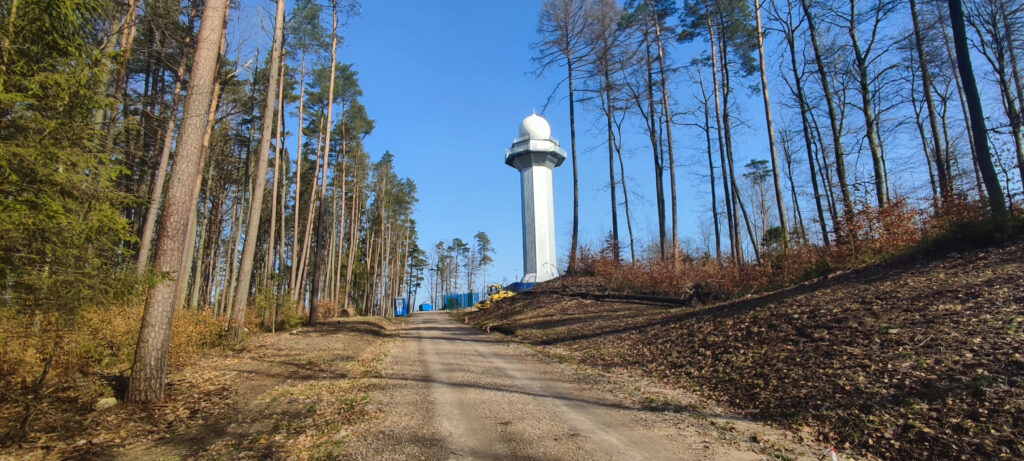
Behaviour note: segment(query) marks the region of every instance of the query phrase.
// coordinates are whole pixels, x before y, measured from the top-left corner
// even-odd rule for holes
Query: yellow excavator
[[[476,306],[479,309],[485,309],[490,307],[496,301],[514,296],[515,292],[506,290],[501,284],[492,284],[487,286],[487,298],[477,303]]]

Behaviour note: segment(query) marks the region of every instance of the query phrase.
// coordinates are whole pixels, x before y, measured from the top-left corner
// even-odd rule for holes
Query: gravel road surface
[[[372,407],[379,415],[360,429],[353,430],[351,459],[427,459],[612,460],[766,459],[770,457],[756,444],[710,426],[707,419],[673,412],[647,410],[564,365],[545,360],[535,352],[492,335],[457,323],[446,313],[418,313],[409,318],[400,343],[385,363],[385,388],[373,397]]]

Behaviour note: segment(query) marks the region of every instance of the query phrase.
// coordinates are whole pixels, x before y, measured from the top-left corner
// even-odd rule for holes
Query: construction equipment
[[[479,309],[485,309],[490,307],[494,302],[514,296],[515,292],[506,290],[501,284],[492,284],[487,286],[487,299],[477,303],[476,306]]]

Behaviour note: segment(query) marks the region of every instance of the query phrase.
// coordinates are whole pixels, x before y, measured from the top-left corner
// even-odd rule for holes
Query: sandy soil
[[[777,430],[690,403],[684,407],[663,404],[668,397],[660,394],[655,400],[648,391],[638,391],[634,383],[624,383],[580,371],[545,358],[529,349],[457,323],[446,313],[420,313],[411,317],[402,332],[402,340],[384,364],[385,385],[373,394],[371,408],[380,414],[353,430],[347,453],[348,459],[443,459],[602,460],[774,459],[774,454],[789,459],[817,459],[813,449],[786,442]]]

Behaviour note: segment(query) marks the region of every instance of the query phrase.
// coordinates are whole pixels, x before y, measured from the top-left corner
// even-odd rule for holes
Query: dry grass
[[[27,402],[32,402],[35,414],[28,429],[29,441],[49,434],[72,433],[81,429],[93,404],[100,398],[119,395],[132,361],[143,310],[142,302],[129,304],[85,309],[71,325],[59,324],[57,316],[37,315],[19,315],[9,311],[0,311],[0,380],[4,392],[0,393],[0,434],[9,434],[22,420]],[[204,312],[182,309],[175,312],[169,365],[173,371],[179,369],[219,343],[224,322]],[[36,397],[35,388],[51,353],[54,358],[44,386]]]

